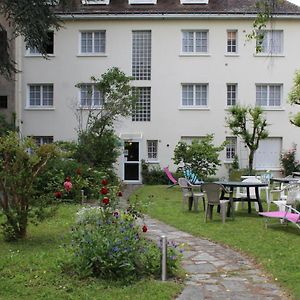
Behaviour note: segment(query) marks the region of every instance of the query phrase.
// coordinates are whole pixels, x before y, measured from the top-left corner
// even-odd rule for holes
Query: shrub
[[[98,277],[103,279],[118,280],[128,283],[143,276],[159,276],[160,272],[160,251],[159,247],[146,239],[142,236],[148,230],[145,224],[137,222],[136,213],[132,214],[129,210],[127,211],[116,210],[116,206],[118,202],[117,195],[121,195],[114,186],[108,186],[104,180],[100,190],[99,207],[86,207],[81,209],[77,214],[76,225],[72,228],[71,237],[71,243],[67,248],[69,255],[69,262],[63,266],[73,269],[79,275],[83,277],[90,276]],[[170,276],[174,275],[178,269],[180,255],[176,248],[176,245],[170,245],[168,253],[168,271]]]
[[[292,148],[286,151],[283,151],[281,154],[280,158],[281,164],[283,168],[285,176],[293,174],[291,173],[300,169],[300,167],[299,161],[296,160],[296,145],[294,144]]]
[[[168,184],[168,179],[164,171],[158,167],[153,167],[150,169],[149,165],[142,161],[142,173],[143,183],[146,184],[152,185],[163,184]]]

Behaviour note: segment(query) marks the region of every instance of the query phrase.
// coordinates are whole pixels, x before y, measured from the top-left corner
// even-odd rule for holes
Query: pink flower
[[[67,181],[67,179],[64,183],[64,187],[67,192],[70,192],[72,188],[72,184],[71,181]]]

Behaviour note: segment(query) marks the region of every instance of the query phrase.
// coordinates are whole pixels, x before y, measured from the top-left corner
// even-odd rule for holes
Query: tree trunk
[[[250,174],[248,175],[253,175],[253,167],[254,155],[255,151],[251,150],[250,149],[249,160],[249,172]]]

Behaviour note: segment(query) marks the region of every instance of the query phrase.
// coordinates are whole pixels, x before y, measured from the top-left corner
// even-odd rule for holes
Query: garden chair
[[[175,179],[169,170],[168,167],[167,167],[163,168],[163,169],[167,176],[169,180],[172,184],[172,185],[167,188],[169,188],[174,187],[172,186],[178,185],[178,181]]]
[[[179,178],[178,181],[179,187],[181,188],[182,192],[183,199],[182,202],[182,208],[183,210],[187,203],[189,204],[189,209],[191,209],[191,203],[193,195],[192,193],[192,189],[186,178]]]
[[[270,202],[271,202],[277,205],[279,209],[279,211],[285,211],[286,205],[294,206],[292,205],[294,205],[296,201],[300,201],[300,182],[295,182],[297,183],[292,183],[287,185],[280,189],[272,190],[270,192]],[[277,200],[273,200],[274,194],[278,194],[278,198]]]
[[[245,200],[246,201],[241,201],[242,203],[242,207],[244,206],[244,202],[247,201],[248,197],[246,189],[242,189],[238,187],[236,191],[236,198],[240,198]],[[266,201],[268,204],[268,208],[270,204],[269,193],[269,187],[261,187],[259,188],[260,192],[263,188],[265,191]],[[255,182],[260,183],[263,182],[259,179],[255,177],[251,176],[243,180],[242,182]],[[249,190],[249,195],[250,199],[256,199],[255,189],[254,187],[250,187]],[[258,203],[256,202],[253,204],[255,205],[256,211],[259,211]],[[237,210],[239,205],[239,202],[235,202],[235,210]]]
[[[223,190],[225,193],[229,193],[229,191],[227,191],[223,185],[216,183],[203,183],[201,186],[202,191],[205,193],[207,203],[205,213],[205,222],[207,222],[207,218],[209,215],[209,219],[212,220],[213,207],[216,205],[216,206],[220,206],[220,210],[222,218],[222,222],[225,223],[226,214],[227,206],[230,201],[228,200],[220,200],[220,195]]]
[[[199,179],[197,175],[193,173],[193,171],[189,168],[184,168],[183,173],[185,177],[190,183],[194,185],[198,185],[203,183],[203,181]]]
[[[281,207],[285,209],[282,210],[265,212],[259,212],[260,215],[265,217],[266,218],[266,222],[265,224],[266,228],[268,227],[267,220],[268,222],[268,218],[275,218],[279,219],[281,224],[288,224],[288,222],[292,222],[294,224],[300,229],[300,212],[295,209],[290,205],[283,205],[283,203]]]

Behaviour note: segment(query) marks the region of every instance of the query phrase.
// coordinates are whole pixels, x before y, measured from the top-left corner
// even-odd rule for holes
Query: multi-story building
[[[228,163],[232,162],[234,155],[238,155],[242,167],[247,163],[247,150],[239,138],[235,137],[226,126],[225,118],[231,106],[237,104],[262,106],[269,125],[269,137],[261,142],[255,158],[255,169],[280,170],[279,154],[282,150],[290,148],[293,143],[300,145],[300,130],[289,123],[289,115],[297,109],[287,103],[288,94],[292,86],[295,71],[300,68],[299,52],[300,41],[297,37],[300,29],[300,8],[286,1],[282,1],[272,21],[265,29],[261,52],[256,53],[256,42],[245,37],[253,30],[252,24],[257,14],[254,0],[230,0],[226,1],[212,0],[77,0],[73,10],[69,14],[61,13],[65,25],[61,30],[49,33],[53,42],[49,47],[49,59],[45,60],[33,49],[27,49],[20,39],[17,45],[19,67],[23,70],[18,75],[18,117],[22,121],[21,130],[23,134],[36,136],[41,143],[56,140],[69,140],[76,139],[78,123],[76,116],[81,108],[92,105],[96,110],[102,101],[101,94],[96,92],[91,97],[87,96],[87,86],[75,87],[77,83],[90,83],[90,76],[99,76],[115,65],[134,79],[132,84],[139,89],[139,108],[131,118],[119,120],[115,125],[116,132],[124,142],[124,150],[119,160],[118,169],[121,179],[131,182],[140,182],[140,165],[142,159],[150,163],[175,168],[172,161],[174,148],[180,139],[187,141],[213,133],[217,145],[225,140],[229,142],[220,157],[224,164],[218,172],[218,176],[226,176]]]
[[[12,121],[12,114],[15,110],[15,83],[14,76],[10,80],[4,77],[5,76],[0,76],[0,113],[4,115],[9,123]],[[2,30],[0,30],[0,49],[1,47],[0,55],[5,55],[6,48],[7,42],[9,46],[9,50],[12,60],[15,56],[15,52],[14,41],[12,38],[13,32],[12,28],[4,17],[0,15],[0,23],[2,26]]]

